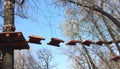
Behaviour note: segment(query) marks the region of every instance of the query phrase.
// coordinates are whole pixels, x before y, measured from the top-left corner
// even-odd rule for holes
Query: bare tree
[[[30,51],[23,51],[25,52],[16,51],[15,54],[16,55],[15,58],[14,68],[17,69],[38,69],[37,64],[37,62],[35,58]]]
[[[23,52],[17,51],[15,53],[15,59],[14,68],[17,69],[50,69],[55,67],[54,64],[51,63],[53,63],[52,60],[53,59],[51,51],[47,49],[42,49],[38,51],[37,50],[34,54],[33,51],[21,51]]]
[[[92,40],[96,42],[96,41],[101,40],[107,41],[112,40],[119,40],[120,34],[120,17],[119,13],[120,5],[120,1],[118,0],[113,1],[105,0],[59,0],[59,1],[57,0],[56,3],[59,6],[63,5],[62,6],[64,9],[65,7],[66,13],[65,20],[64,20],[62,25],[63,31],[66,36],[71,38],[74,39],[78,39],[83,41],[86,40]],[[99,47],[99,45],[90,45],[93,47],[89,48],[85,46],[86,53],[82,50],[81,49],[81,47],[78,49],[76,50],[81,50],[85,54],[85,55],[90,56],[88,59],[93,63],[91,64],[91,62],[87,68],[91,69],[90,68],[89,66],[95,63],[95,68],[94,65],[92,67],[95,69],[96,67],[99,68],[100,68],[98,64],[100,63],[98,62],[97,63],[98,58],[103,61],[100,62],[104,63],[105,64],[105,68],[108,69],[112,69],[113,67],[111,66],[112,62],[109,61],[110,57],[115,55],[117,54],[116,51],[118,51],[120,55],[120,48],[118,42],[117,44],[116,42],[114,47],[110,47],[112,46],[108,44],[102,45],[105,47]],[[71,55],[75,57],[75,53]],[[118,67],[117,66],[115,67],[114,68],[119,68],[119,64]],[[105,56],[107,52],[108,56]],[[97,58],[93,58],[96,56]],[[115,65],[117,64],[113,64],[113,66]],[[68,52],[70,50],[69,48]],[[86,58],[85,61],[87,60]],[[83,45],[82,47],[84,47]],[[87,54],[88,53],[88,55]]]
[[[42,69],[51,69],[56,66],[55,65],[54,63],[53,65],[52,58],[53,60],[52,52],[51,51],[46,49],[41,49],[43,50],[39,50],[37,53],[39,62],[40,62]]]

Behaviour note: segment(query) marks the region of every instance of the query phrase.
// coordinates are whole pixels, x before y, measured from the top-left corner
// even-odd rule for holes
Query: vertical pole
[[[4,23],[3,32],[14,32],[15,31],[14,22],[14,0],[5,0],[4,5]],[[3,57],[2,55],[2,69],[14,69],[14,49],[10,46],[5,48],[2,50]]]

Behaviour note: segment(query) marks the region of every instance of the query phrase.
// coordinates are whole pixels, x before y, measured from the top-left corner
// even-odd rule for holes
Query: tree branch
[[[83,4],[79,2],[75,2],[71,0],[68,0],[69,2],[80,6],[83,7],[85,7],[89,9],[93,9],[92,10],[100,13],[108,18],[120,29],[120,22],[115,18],[111,15],[98,6],[93,5],[95,6],[83,5]]]

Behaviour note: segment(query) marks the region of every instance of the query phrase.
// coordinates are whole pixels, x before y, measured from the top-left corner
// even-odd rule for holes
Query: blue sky
[[[53,62],[57,63],[59,65],[55,68],[60,69],[69,69],[68,67],[68,63],[69,63],[66,57],[66,55],[65,57],[62,53],[62,49],[66,48],[65,45],[65,43],[61,44],[61,47],[57,48],[59,47],[55,47],[53,46],[47,45],[47,42],[49,42],[51,38],[56,37],[54,38],[59,38],[65,40],[66,40],[64,35],[63,35],[61,30],[60,27],[61,24],[64,16],[64,10],[61,8],[55,8],[55,6],[53,5],[46,5],[45,1],[44,3],[43,1],[40,6],[39,4],[39,9],[30,9],[30,13],[31,13],[33,14],[29,15],[29,19],[28,20],[17,17],[16,17],[15,21],[16,31],[22,31],[22,32],[27,40],[29,35],[34,35],[41,36],[45,38],[45,41],[41,41],[42,43],[42,45],[32,44],[28,44],[30,45],[30,49],[33,50],[38,50],[43,48],[47,48],[51,50],[53,52],[53,56],[54,56]]]

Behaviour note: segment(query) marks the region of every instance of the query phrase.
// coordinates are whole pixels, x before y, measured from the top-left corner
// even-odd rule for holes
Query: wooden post
[[[14,1],[16,0],[5,0],[4,5],[4,23],[3,32],[11,32],[15,31],[14,22],[14,3],[15,5]],[[2,57],[2,69],[14,69],[14,49],[10,46],[3,48],[2,51],[3,56]]]

